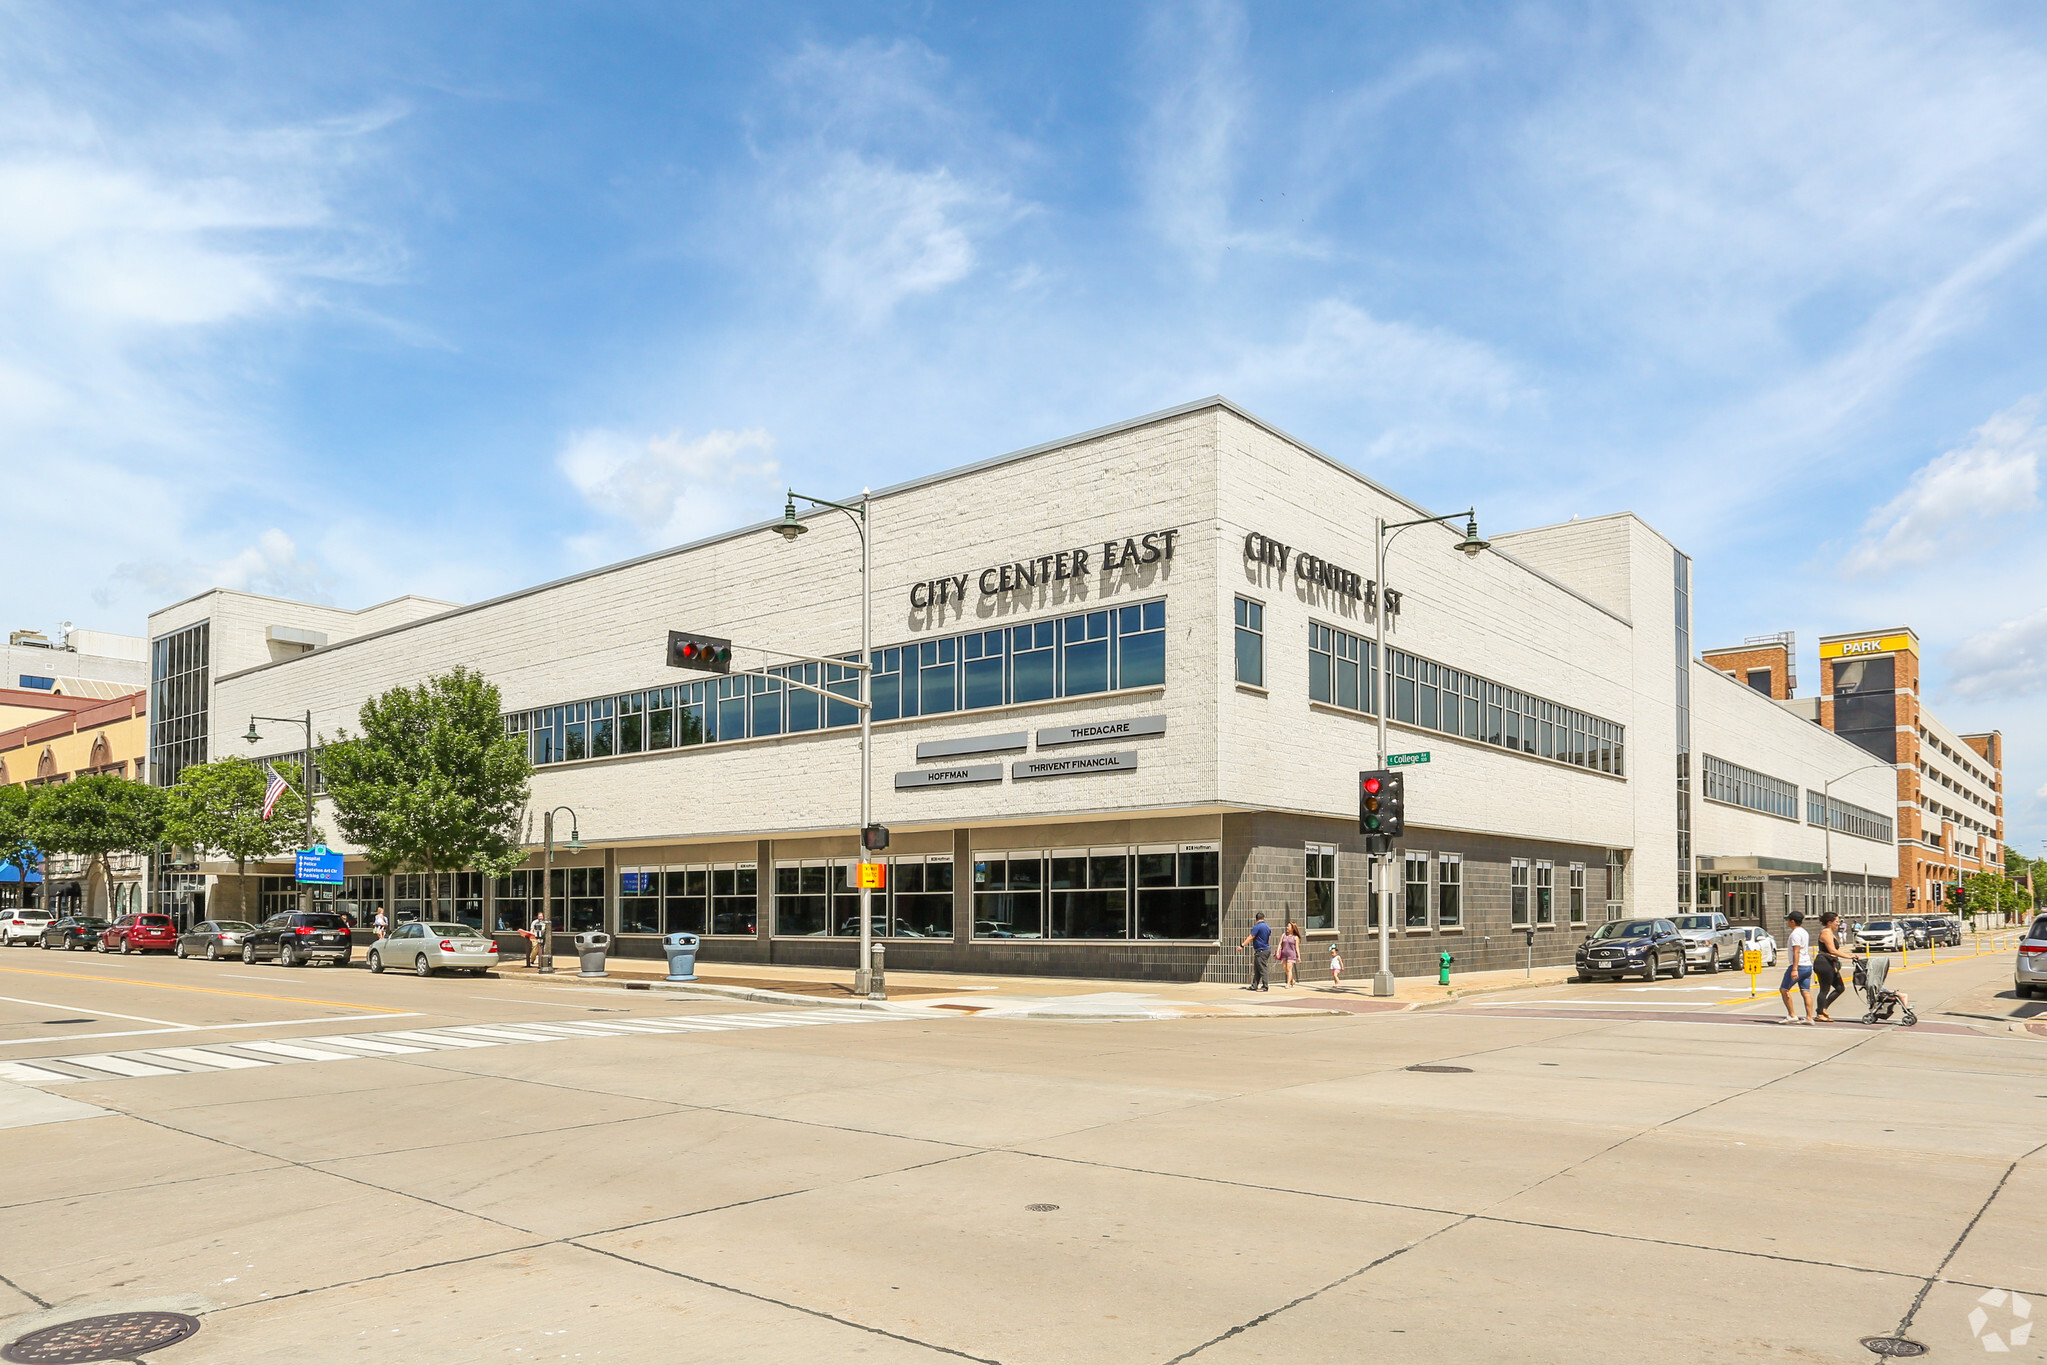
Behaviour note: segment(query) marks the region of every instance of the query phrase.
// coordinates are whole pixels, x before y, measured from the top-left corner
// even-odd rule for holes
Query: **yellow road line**
[[[90,981],[102,984],[146,986],[152,988],[260,999],[302,1004],[318,1004],[351,1010],[390,1014],[409,1014],[415,1012],[353,1003],[293,996],[284,996],[136,980],[100,977],[91,975],[15,968],[0,968],[4,972]]]

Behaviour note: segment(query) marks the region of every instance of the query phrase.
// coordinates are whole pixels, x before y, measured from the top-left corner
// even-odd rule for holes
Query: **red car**
[[[116,920],[99,934],[98,951],[127,953],[153,950],[169,952],[175,949],[177,937],[173,922],[168,915],[143,913],[126,915]]]

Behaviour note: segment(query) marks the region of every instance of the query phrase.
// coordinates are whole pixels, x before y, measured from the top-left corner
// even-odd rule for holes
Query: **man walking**
[[[1253,950],[1252,982],[1243,989],[1257,991],[1269,991],[1268,974],[1270,955],[1271,927],[1262,912],[1257,914],[1254,928],[1239,947]]]
[[[1812,989],[1813,970],[1809,932],[1803,928],[1803,912],[1793,908],[1786,916],[1789,925],[1788,946],[1789,957],[1780,986],[1780,994],[1787,1016],[1779,1023],[1814,1025]],[[1794,983],[1800,992],[1804,1006],[1804,1016],[1800,1016],[1790,999]]]
[[[536,913],[527,933],[527,967],[535,967],[542,944],[547,939],[549,924],[545,913]]]

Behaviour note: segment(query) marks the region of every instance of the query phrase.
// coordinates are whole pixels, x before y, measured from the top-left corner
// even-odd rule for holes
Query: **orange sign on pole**
[[[885,885],[885,864],[862,862],[857,865],[857,876],[856,889],[883,889]]]

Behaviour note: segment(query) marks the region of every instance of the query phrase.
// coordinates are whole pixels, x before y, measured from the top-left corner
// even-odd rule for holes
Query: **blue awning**
[[[12,861],[0,866],[0,883],[20,883],[23,879],[20,868]],[[40,870],[31,869],[26,879],[31,884],[41,883],[44,879]],[[37,851],[34,856],[36,862],[41,863],[41,854]]]

